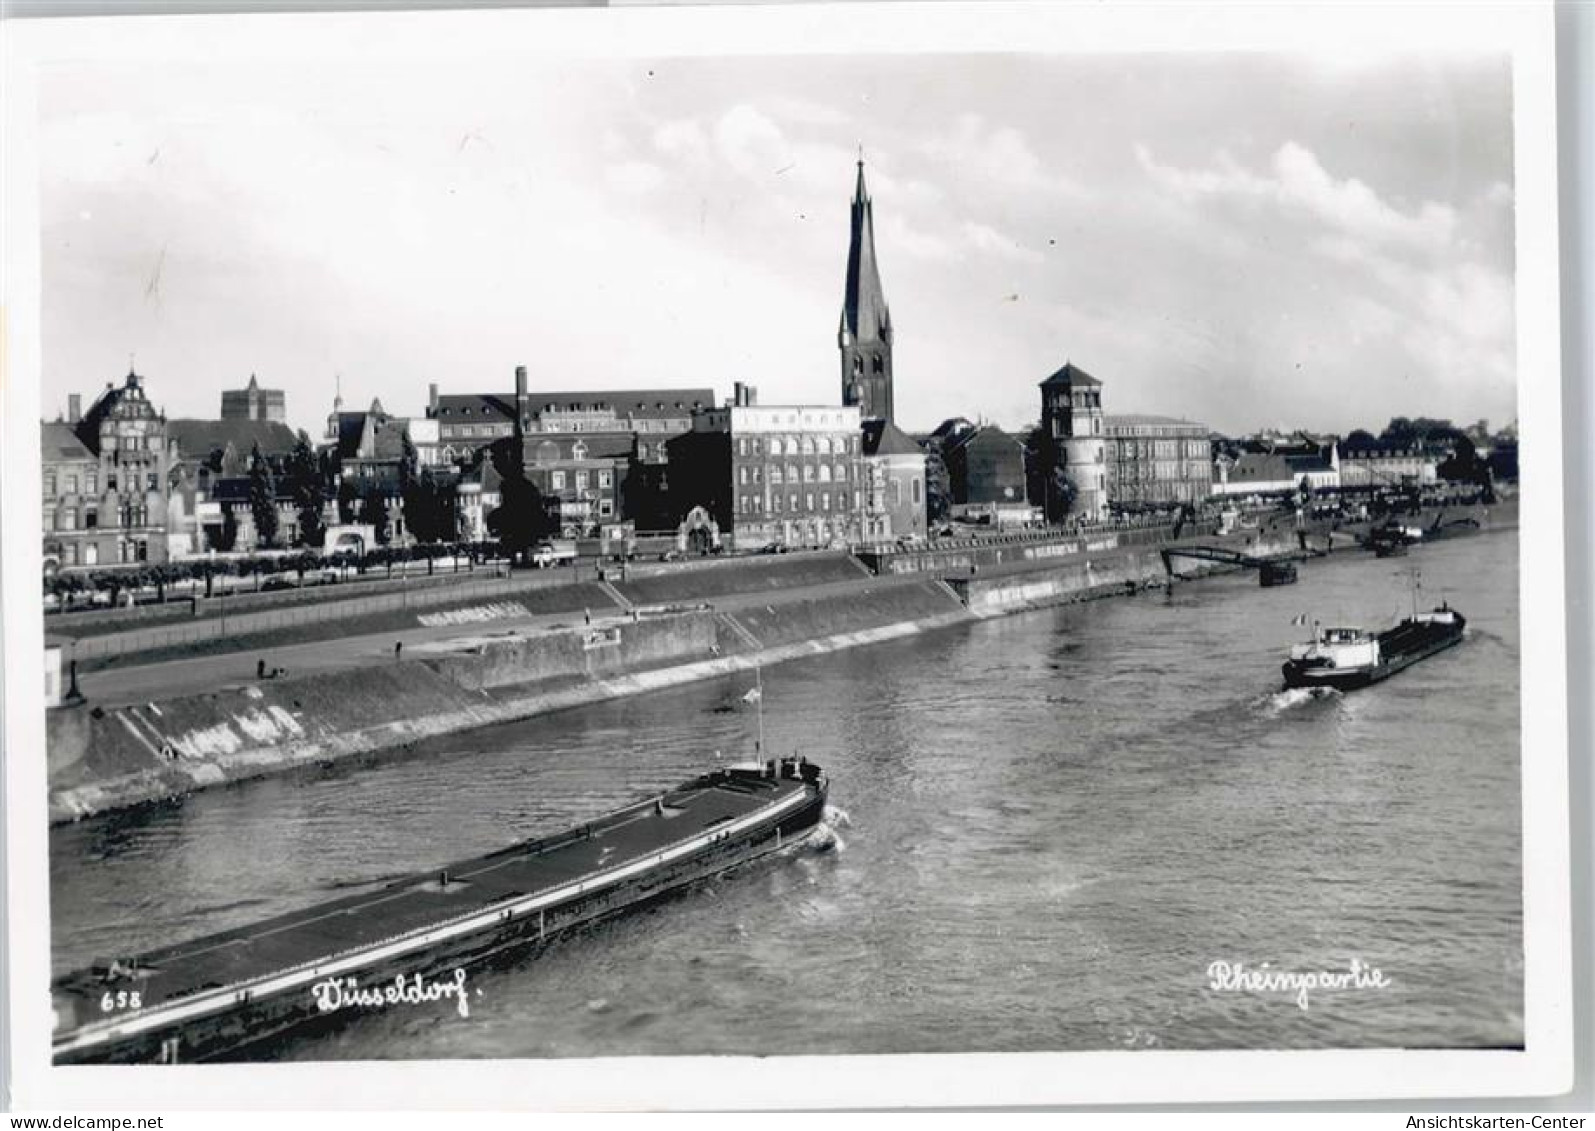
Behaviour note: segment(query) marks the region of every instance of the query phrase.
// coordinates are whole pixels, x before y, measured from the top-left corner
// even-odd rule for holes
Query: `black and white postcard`
[[[795,1108],[1548,1095],[1572,1083],[1552,12],[1536,5],[1236,7],[868,4],[36,20],[8,28],[5,85],[5,811],[11,1069],[23,1106],[398,1106]]]

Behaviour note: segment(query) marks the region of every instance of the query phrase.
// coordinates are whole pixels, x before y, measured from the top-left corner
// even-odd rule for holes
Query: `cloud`
[[[965,243],[976,251],[1019,262],[1032,263],[1042,263],[1044,258],[1041,254],[1027,247],[1012,237],[984,224],[967,220],[962,226],[961,230]]]
[[[1049,169],[1021,129],[1008,125],[994,125],[977,113],[965,113],[958,116],[950,129],[922,142],[916,149],[961,177],[983,183],[1001,184],[1005,195],[1016,193],[1044,193],[1055,202],[1060,198],[1084,199],[1088,194],[1084,187],[1058,171]]]
[[[1144,143],[1133,147],[1138,163],[1153,183],[1189,203],[1208,199],[1272,207],[1285,216],[1311,221],[1327,232],[1375,246],[1436,254],[1451,246],[1457,227],[1457,211],[1449,205],[1426,201],[1408,213],[1385,201],[1365,183],[1355,178],[1335,179],[1308,148],[1289,140],[1275,152],[1266,175],[1242,167],[1227,153],[1220,150],[1211,169],[1181,169],[1159,163]]]
[[[657,165],[642,161],[623,161],[607,170],[606,179],[611,186],[624,193],[643,195],[654,191],[662,185],[665,179],[665,173]]]

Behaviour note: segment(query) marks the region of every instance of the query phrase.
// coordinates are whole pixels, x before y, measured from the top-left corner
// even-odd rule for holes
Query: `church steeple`
[[[892,420],[892,325],[881,282],[874,243],[872,202],[866,186],[863,161],[861,155],[851,213],[851,230],[844,298],[838,336],[841,358],[842,404],[860,406],[863,418]]]

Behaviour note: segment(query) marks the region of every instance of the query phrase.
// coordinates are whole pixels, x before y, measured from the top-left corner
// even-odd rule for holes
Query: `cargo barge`
[[[1416,612],[1389,629],[1376,635],[1359,628],[1317,628],[1313,642],[1295,645],[1282,669],[1286,689],[1324,687],[1344,691],[1360,688],[1384,679],[1425,658],[1460,642],[1467,623],[1462,614],[1444,604],[1430,612]]]
[[[827,794],[827,778],[815,763],[791,758],[707,773],[677,788],[552,837],[528,841],[368,892],[124,959],[105,961],[58,979],[51,988],[55,1013],[53,1056],[55,1063],[185,1063],[221,1058],[361,1005],[455,997],[459,1013],[469,1013],[467,974],[476,964],[532,950],[577,927],[632,908],[802,840],[820,824]]]

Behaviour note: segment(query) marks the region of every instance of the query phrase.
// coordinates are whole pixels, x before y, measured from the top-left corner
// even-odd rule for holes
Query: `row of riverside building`
[[[924,537],[932,488],[927,462],[945,465],[953,517],[993,522],[1102,521],[1115,509],[1196,504],[1215,494],[1257,492],[1265,475],[1282,474],[1293,483],[1300,469],[1214,463],[1205,425],[1166,417],[1105,415],[1101,382],[1070,362],[1040,382],[1040,427],[1023,437],[958,416],[926,434],[909,435],[895,423],[892,319],[879,275],[871,201],[860,160],[853,199],[843,305],[836,339],[841,363],[839,404],[761,405],[755,387],[739,382],[723,404],[711,388],[556,390],[535,388],[525,367],[516,368],[513,391],[446,393],[433,384],[421,415],[395,416],[375,400],[364,410],[347,410],[337,395],[316,451],[340,501],[377,495],[397,503],[402,461],[413,459],[453,493],[457,539],[485,540],[488,517],[502,502],[498,467],[517,460],[563,534],[592,535],[617,526],[676,533],[683,548],[877,544]],[[247,388],[222,392],[219,419],[169,419],[151,402],[145,379],[132,371],[81,411],[79,395],[69,395],[67,418],[42,424],[44,550],[47,566],[66,568],[166,561],[223,550],[257,548],[248,475],[256,451],[275,473],[280,546],[297,542],[298,509],[282,475],[297,438],[286,422],[285,395],[250,378]],[[377,540],[409,540],[395,504]],[[350,523],[344,507],[328,500],[327,527]]]

